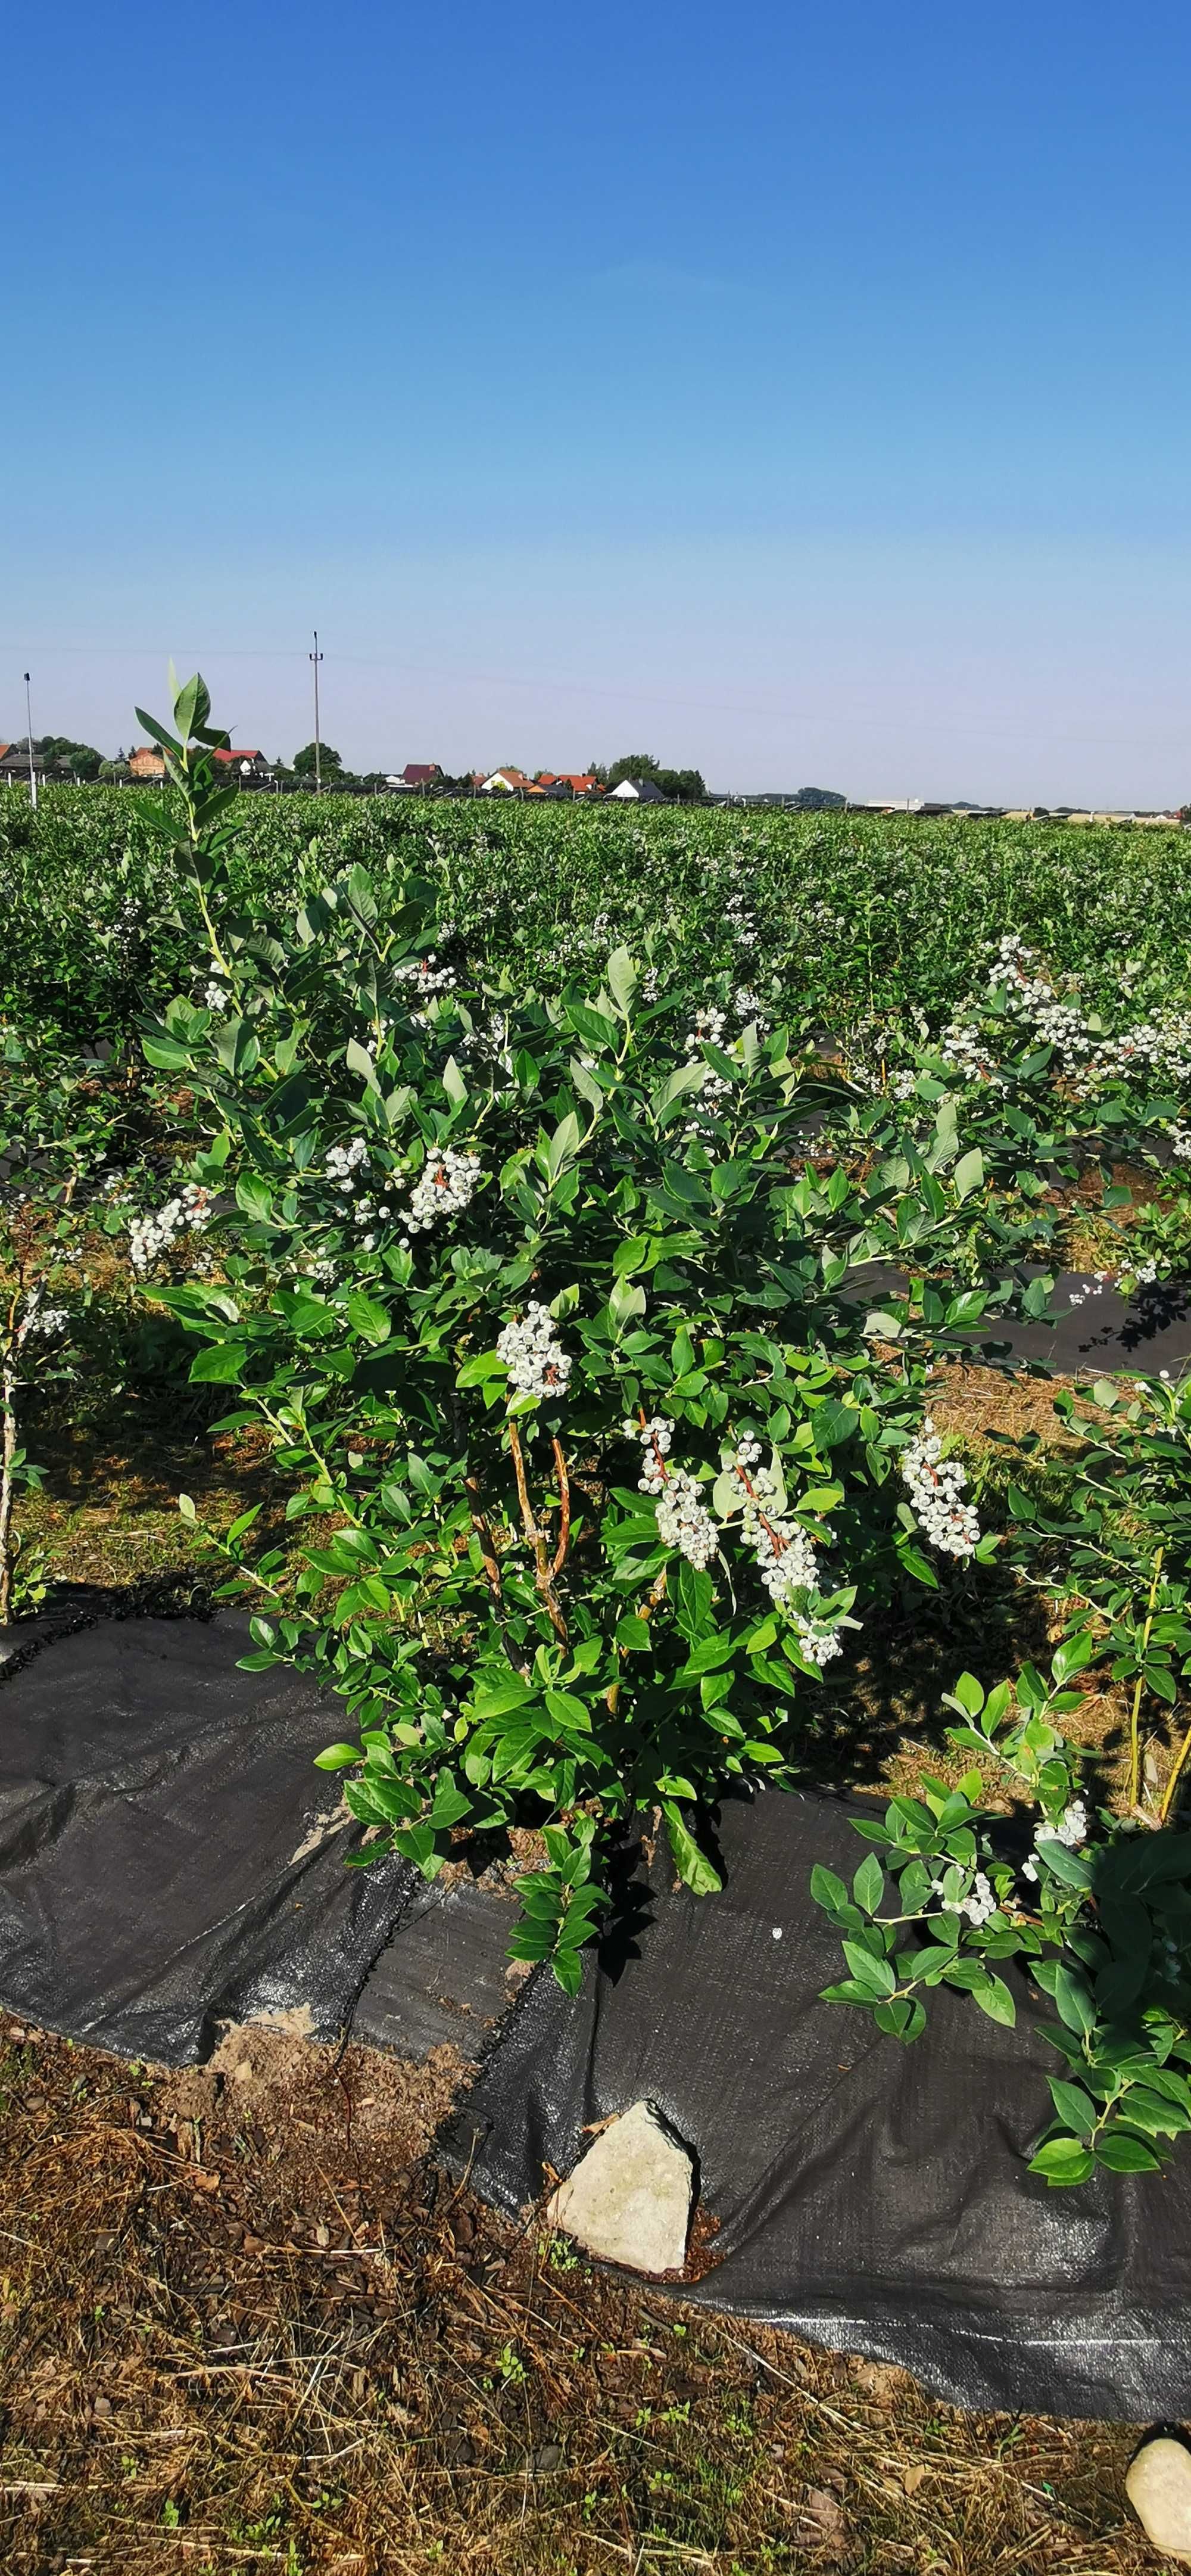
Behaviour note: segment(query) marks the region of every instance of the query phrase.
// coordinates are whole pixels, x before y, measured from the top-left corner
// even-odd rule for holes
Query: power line
[[[1062,730],[1052,727],[942,723],[918,716],[879,717],[842,708],[814,709],[777,703],[756,693],[743,700],[641,688],[627,681],[615,687],[599,682],[536,675],[468,671],[389,657],[348,653],[334,655],[336,666],[394,672],[459,688],[535,691],[623,705],[627,697],[642,707],[685,708],[707,715],[767,716],[777,723],[822,727],[831,725],[897,734],[925,733],[947,740],[1019,740],[1047,745],[1066,744],[1168,753],[1174,748],[1169,736]],[[41,647],[43,658],[57,654],[141,662],[160,657],[161,647],[55,644]],[[201,658],[275,663],[301,660],[301,647],[213,647]]]

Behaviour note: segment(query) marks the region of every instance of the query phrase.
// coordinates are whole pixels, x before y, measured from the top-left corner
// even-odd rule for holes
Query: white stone
[[[685,2261],[693,2188],[693,2165],[687,2150],[673,2137],[651,2104],[641,2099],[601,2132],[570,2176],[553,2195],[547,2210],[547,2219],[596,2256],[648,2274],[680,2270]]]
[[[1145,2443],[1132,2462],[1126,2475],[1126,2491],[1150,2541],[1164,2553],[1191,2565],[1191,2452],[1183,2442],[1168,2436],[1159,2436]]]

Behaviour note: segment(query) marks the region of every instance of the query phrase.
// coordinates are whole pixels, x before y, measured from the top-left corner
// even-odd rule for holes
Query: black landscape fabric
[[[951,1339],[979,1362],[990,1349],[1010,1368],[1019,1363],[1083,1379],[1126,1374],[1181,1376],[1191,1358],[1191,1282],[1163,1280],[1138,1288],[1130,1299],[1093,1275],[1066,1272],[1056,1275],[1049,1301],[1057,1320],[1053,1324],[1036,1322],[1024,1316],[992,1317],[955,1330]],[[884,1262],[859,1266],[848,1282],[848,1295],[859,1311],[880,1309],[882,1299],[905,1294],[907,1274]]]
[[[249,1644],[247,1619],[233,1614],[209,1623],[189,1618],[105,1619],[50,1641],[0,1683],[0,2002],[29,2021],[133,2058],[184,2064],[210,2049],[217,2022],[306,2009],[311,2036],[335,2037],[419,1879],[391,1856],[364,1870],[343,1867],[360,1831],[344,1814],[337,1780],[312,1768],[313,1755],[342,1731],[340,1704],[285,1668],[250,1674],[235,1668]]]
[[[700,1900],[676,1890],[663,1848],[630,1887],[627,1923],[587,1965],[574,2003],[540,1970],[495,2045],[447,2140],[448,2155],[492,2204],[512,2215],[539,2199],[549,2174],[570,2172],[590,2142],[589,2127],[647,2098],[695,2154],[702,2208],[719,2220],[718,2264],[682,2297],[903,2366],[958,2405],[1137,2421],[1191,2413],[1191,2156],[1181,2142],[1164,2176],[1099,2176],[1075,2191],[1051,2191],[1022,2158],[1051,2110],[1045,2079],[1061,2062],[1041,2039],[1020,1979],[1018,2030],[999,2028],[959,1995],[935,1994],[925,2035],[907,2050],[876,2033],[867,2015],[818,2001],[819,1990],[842,1973],[838,1938],[807,1892],[816,1860],[850,1876],[867,1847],[849,1823],[869,1805],[771,1791],[721,1809],[718,1836],[727,1876],[723,1894]]]

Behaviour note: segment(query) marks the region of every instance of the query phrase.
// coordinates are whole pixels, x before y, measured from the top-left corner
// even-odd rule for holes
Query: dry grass
[[[32,2576],[92,2568],[126,2576],[215,2576],[246,2569],[408,2576],[449,2565],[471,2576],[764,2575],[826,2568],[874,2576],[1138,2576],[1159,2564],[1128,2517],[1121,2484],[1134,2437],[1127,2428],[956,2414],[883,2365],[840,2359],[601,2277],[536,2225],[508,2228],[421,2158],[456,2069],[441,2062],[423,2075],[359,2048],[336,2054],[237,2032],[213,2075],[157,2076],[37,2035],[9,2036],[0,2064],[0,2160],[6,2199],[0,2339],[0,2531],[5,2567]]]

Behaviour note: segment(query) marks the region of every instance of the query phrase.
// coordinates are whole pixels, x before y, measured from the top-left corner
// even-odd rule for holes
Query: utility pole
[[[321,793],[321,754],[319,700],[319,666],[323,657],[319,650],[317,630],[313,630],[314,650],[308,655],[313,667],[314,707],[315,787],[315,794]]]
[[[31,722],[30,674],[27,670],[23,675],[26,691],[27,715],[27,740],[31,802],[32,808],[35,812],[37,805],[37,783],[34,762],[33,742]]]

